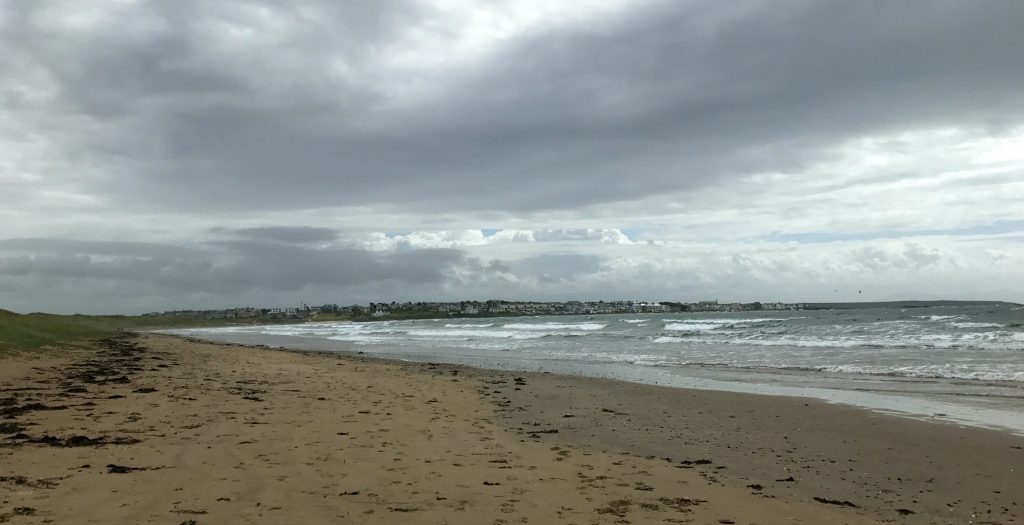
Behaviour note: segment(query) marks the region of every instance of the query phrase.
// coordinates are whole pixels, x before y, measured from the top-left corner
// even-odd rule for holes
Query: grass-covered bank
[[[43,313],[22,314],[0,309],[0,353],[46,349],[71,348],[82,344],[91,339],[107,337],[120,332],[172,328],[237,325],[258,323],[263,324],[296,323],[311,321],[362,321],[381,320],[370,316],[339,315],[323,313],[311,319],[280,318],[232,319],[211,319],[195,316],[167,315],[130,316],[118,315],[63,315]],[[438,317],[435,312],[403,312],[387,319],[414,319]]]
[[[20,314],[6,310],[0,309],[0,353],[5,353],[75,347],[91,339],[106,337],[124,331],[192,326],[209,326],[229,324],[228,320],[209,320],[191,317],[171,316],[123,316],[63,315],[40,313]]]
[[[0,354],[20,350],[30,350],[52,346],[65,346],[84,339],[101,337],[111,332],[97,323],[76,322],[73,316],[60,316],[45,314],[35,314],[23,315],[0,309]]]

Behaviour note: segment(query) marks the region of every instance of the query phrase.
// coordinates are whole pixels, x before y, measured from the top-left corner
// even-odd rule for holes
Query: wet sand
[[[682,390],[543,374],[512,374],[445,365],[409,364],[190,341],[170,336],[144,335],[100,342],[94,352],[79,352],[62,359],[30,360],[18,356],[0,361],[0,522],[16,523],[744,523],[1019,523],[1023,504],[1024,439],[997,432],[902,419],[796,399]]]
[[[1024,438],[1001,431],[955,425],[944,421],[921,421],[808,399],[682,389],[541,373],[521,374],[531,389],[504,391],[496,401],[503,406],[506,424],[519,429],[546,428],[559,431],[543,438],[546,443],[587,447],[594,451],[627,452],[644,457],[656,457],[698,471],[705,479],[728,486],[751,486],[753,493],[785,501],[832,500],[853,506],[874,519],[904,523],[1021,523],[1024,516]],[[479,371],[481,378],[502,378],[509,374]]]

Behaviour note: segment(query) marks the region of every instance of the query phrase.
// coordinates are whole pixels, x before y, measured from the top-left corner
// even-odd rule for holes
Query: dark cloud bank
[[[466,209],[555,209],[634,198],[702,185],[754,172],[792,169],[815,160],[841,141],[867,134],[930,126],[997,128],[1021,122],[1024,78],[1024,5],[1017,1],[864,3],[834,0],[778,3],[746,2],[657,2],[593,24],[535,31],[506,42],[479,64],[416,72],[411,79],[377,66],[382,51],[430,9],[406,2],[382,2],[359,8],[312,0],[266,10],[277,31],[274,44],[242,40],[232,56],[223,51],[232,27],[249,25],[265,30],[239,5],[233,10],[204,2],[145,4],[128,16],[83,32],[46,22],[53,14],[45,2],[16,3],[1,32],[5,57],[44,66],[59,94],[45,109],[7,104],[42,128],[69,124],[53,114],[65,112],[90,122],[86,129],[65,129],[58,135],[63,150],[102,160],[121,173],[101,190],[131,206],[178,209],[241,207],[290,208],[375,203]],[[391,88],[411,81],[433,86],[422,100],[403,101]],[[300,18],[301,6],[320,14],[313,20]],[[334,74],[338,62],[353,73]]]
[[[360,207],[379,219],[397,210],[428,225],[438,213],[495,214],[516,218],[540,211],[570,212],[657,196],[685,207],[707,186],[729,191],[751,174],[797,171],[835,156],[835,148],[856,138],[947,127],[993,138],[1024,123],[1024,1],[863,3],[838,0],[783,2],[652,2],[579,23],[537,24],[466,57],[444,60],[447,47],[422,45],[410,35],[436,30],[442,13],[426,3],[306,0],[284,4],[188,1],[118,6],[57,6],[49,2],[12,2],[0,11],[0,154],[16,160],[0,164],[0,205],[7,217],[34,214],[25,203],[71,202],[82,218],[98,208],[128,233],[136,216],[163,212],[169,232],[178,216],[201,226],[150,243],[140,232],[110,241],[73,228],[73,214],[52,234],[0,231],[0,305],[61,311],[146,309],[355,298],[448,298],[468,292],[517,294],[525,283],[560,284],[557,293],[599,294],[604,291],[658,291],[656,269],[667,281],[701,266],[652,260],[630,266],[646,281],[585,280],[608,270],[614,253],[571,252],[560,244],[550,252],[480,257],[470,250],[443,248],[366,249],[334,227],[342,219],[358,232],[391,230],[387,223],[366,224],[362,215],[344,216],[329,227],[285,225],[277,219],[233,225],[230,213],[287,213]],[[846,251],[823,263],[836,275],[861,267],[891,275],[916,245],[854,249],[869,263],[846,260]],[[929,247],[917,266],[969,272],[975,262]],[[729,259],[749,277],[774,264],[751,251]],[[678,290],[719,289],[734,282],[727,272],[717,286],[706,276],[676,285]],[[992,261],[1014,256],[1005,243],[989,250]],[[438,35],[470,31],[457,18]],[[798,261],[780,267],[806,275]],[[401,58],[431,52],[437,55],[420,60]],[[1020,290],[1020,271],[1007,279]]]
[[[352,287],[358,287],[362,293],[396,293],[405,288],[420,289],[440,283],[452,266],[466,263],[465,253],[450,249],[428,249],[405,252],[383,253],[347,248],[316,248],[301,244],[249,239],[215,241],[189,248],[157,244],[16,239],[0,242],[0,266],[0,288],[15,297],[26,297],[28,304],[45,304],[58,311],[67,311],[69,307],[95,311],[96,305],[83,304],[83,298],[94,292],[104,303],[123,305],[137,303],[136,308],[156,308],[166,302],[188,306],[192,300],[206,306],[231,304],[232,299],[259,296],[263,301],[280,296],[292,300],[339,300]]]

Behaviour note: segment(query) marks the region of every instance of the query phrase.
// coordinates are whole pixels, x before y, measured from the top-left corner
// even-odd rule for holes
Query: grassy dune
[[[190,326],[217,325],[228,324],[223,320],[208,320],[186,317],[158,316],[111,316],[61,315],[40,313],[20,314],[0,309],[0,353],[18,351],[72,347],[86,340],[104,337],[123,331]]]
[[[109,330],[95,323],[76,322],[75,316],[60,316],[45,314],[36,314],[22,315],[0,309],[0,352],[15,350],[30,350],[48,346],[60,346],[84,339],[100,337],[116,330]]]

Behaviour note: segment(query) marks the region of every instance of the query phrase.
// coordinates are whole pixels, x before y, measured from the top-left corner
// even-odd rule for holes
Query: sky
[[[262,2],[258,1],[0,0],[0,307],[23,312],[135,313],[191,308],[458,299],[808,301],[963,299],[1024,301],[1024,16],[1024,3],[1016,0],[875,2],[837,0],[509,1],[415,0]]]

